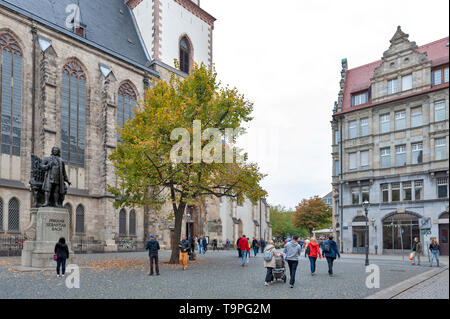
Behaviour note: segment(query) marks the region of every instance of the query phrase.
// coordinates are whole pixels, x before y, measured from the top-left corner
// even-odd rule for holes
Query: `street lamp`
[[[189,231],[191,219],[191,215],[188,211],[186,214],[186,228],[187,238],[189,238]]]
[[[370,204],[367,200],[362,203],[365,213],[366,221],[366,232],[365,249],[366,257],[365,261],[365,265],[368,266],[369,264],[369,256],[368,258],[369,252],[369,234],[368,215],[368,209],[370,205]]]

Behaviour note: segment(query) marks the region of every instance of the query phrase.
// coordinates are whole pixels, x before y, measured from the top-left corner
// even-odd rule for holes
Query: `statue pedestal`
[[[27,267],[46,268],[56,266],[56,262],[53,260],[54,248],[60,237],[64,237],[69,248],[70,255],[69,259],[73,264],[74,256],[72,251],[70,242],[69,215],[67,209],[63,208],[47,207],[41,207],[37,209],[33,208],[31,212],[31,223],[27,228],[26,232],[30,237],[24,242],[22,254],[22,266]]]

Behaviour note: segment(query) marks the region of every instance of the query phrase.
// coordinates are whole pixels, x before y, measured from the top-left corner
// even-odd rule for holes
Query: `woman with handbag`
[[[54,260],[56,260],[57,264],[56,270],[57,272],[57,277],[61,277],[60,272],[60,268],[62,271],[62,277],[66,276],[65,275],[66,260],[69,258],[69,250],[64,237],[61,237],[58,242],[55,246],[54,253]]]

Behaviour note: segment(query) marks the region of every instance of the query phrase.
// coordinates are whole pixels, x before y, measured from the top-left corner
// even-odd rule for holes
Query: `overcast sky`
[[[301,200],[315,195],[324,196],[331,190],[331,128],[330,123],[333,106],[338,94],[342,58],[348,58],[349,69],[378,60],[389,46],[389,42],[399,25],[419,46],[448,36],[449,16],[449,0],[414,1],[408,0],[347,1],[319,0],[201,0],[201,6],[216,18],[213,42],[213,56],[219,80],[236,88],[254,103],[254,119],[248,127],[247,139],[241,143],[249,150],[250,160],[259,163],[261,171],[268,174],[262,185],[269,192],[268,200],[271,205],[279,204],[294,208]]]

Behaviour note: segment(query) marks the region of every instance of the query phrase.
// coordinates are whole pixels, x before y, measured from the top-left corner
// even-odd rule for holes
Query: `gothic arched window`
[[[136,104],[137,97],[135,91],[129,83],[125,83],[120,86],[118,93],[117,119],[118,126],[122,129],[126,122],[134,116],[134,111],[133,109]],[[120,137],[118,135],[118,140],[121,141]]]
[[[8,206],[8,231],[11,232],[19,232],[20,226],[20,206],[19,201],[15,198],[13,198],[9,201]]]
[[[63,160],[72,166],[79,167],[84,167],[85,145],[86,106],[86,76],[79,64],[75,61],[70,61],[64,66],[62,78],[61,115],[61,153]]]
[[[76,219],[75,232],[79,234],[84,234],[85,230],[85,221],[84,223],[85,217],[85,212],[84,208],[81,204],[77,206],[76,211]]]
[[[191,47],[187,38],[183,37],[180,41],[179,48],[180,46],[180,58],[179,56],[180,62],[180,70],[186,73],[189,73],[190,69],[191,51]]]
[[[66,203],[64,206],[64,208],[66,208],[68,212],[69,216],[69,227],[71,233],[73,230],[73,223],[72,219],[73,221],[72,212],[72,207],[70,203]]]
[[[131,210],[129,214],[129,235],[133,236],[136,235],[136,214],[134,210]]]
[[[125,209],[121,209],[119,213],[119,235],[121,236],[125,236],[126,234],[126,211]]]
[[[7,33],[0,33],[0,73],[1,77],[0,84],[0,109],[1,119],[0,123],[1,129],[1,153],[20,156],[22,112],[21,113],[22,103],[22,51],[17,41],[12,36]]]

